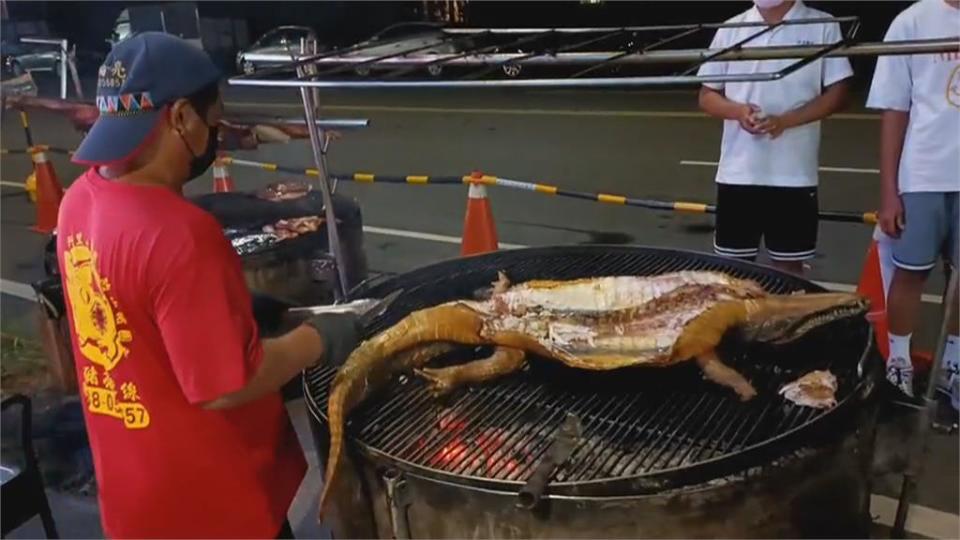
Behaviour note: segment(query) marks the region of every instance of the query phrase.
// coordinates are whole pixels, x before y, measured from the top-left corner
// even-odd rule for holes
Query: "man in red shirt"
[[[75,155],[74,161],[92,166],[68,189],[59,213],[58,251],[87,426],[94,458],[104,530],[109,537],[238,537],[272,538],[289,532],[285,516],[307,468],[278,389],[303,369],[320,361],[341,363],[357,341],[356,317],[327,315],[276,339],[260,340],[239,260],[215,219],[183,198],[181,186],[207,169],[214,158],[222,106],[218,86],[219,72],[204,52],[169,34],[144,33],[117,44],[99,71],[97,104],[101,114]]]

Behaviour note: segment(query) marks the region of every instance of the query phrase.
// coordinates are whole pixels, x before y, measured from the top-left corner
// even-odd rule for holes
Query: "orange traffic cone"
[[[468,199],[464,223],[464,229],[462,238],[461,255],[466,256],[495,251],[498,249],[498,239],[491,206],[487,197],[485,185],[471,183],[469,187]],[[482,176],[475,173],[474,177]]]
[[[215,161],[213,166],[214,186],[214,192],[219,193],[226,192],[230,192],[234,190],[234,182],[227,168],[225,160],[221,157],[218,157]]]
[[[889,356],[889,348],[886,306],[886,289],[884,285],[883,273],[880,257],[880,249],[877,239],[873,239],[870,244],[857,288],[857,292],[870,300],[870,310],[867,315],[867,319],[873,325],[878,349],[885,359]]]
[[[52,164],[41,149],[35,148],[32,152],[32,156],[36,177],[37,202],[36,207],[36,223],[32,230],[43,233],[51,233],[56,229],[58,212],[63,195],[63,191]]]
[[[873,327],[878,349],[885,360],[889,357],[889,333],[886,303],[886,299],[895,269],[892,258],[892,247],[889,239],[878,227],[875,231],[866,258],[856,292],[870,299],[871,307],[866,317]],[[930,370],[932,355],[925,351],[912,351],[912,360],[915,370],[920,371]]]

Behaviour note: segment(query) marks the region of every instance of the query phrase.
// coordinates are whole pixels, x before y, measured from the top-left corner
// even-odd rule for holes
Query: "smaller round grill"
[[[704,380],[695,365],[596,372],[576,370],[547,359],[532,358],[529,369],[494,383],[461,389],[445,400],[435,400],[416,377],[404,376],[351,414],[347,433],[371,458],[430,477],[494,489],[519,489],[543,460],[568,414],[576,415],[583,429],[578,444],[550,483],[551,494],[603,496],[652,492],[716,479],[784,455],[837,429],[865,391],[864,363],[870,357],[872,334],[865,319],[840,321],[817,330],[791,346],[779,348],[740,343],[733,338],[721,345],[721,356],[752,381],[760,395],[743,404],[728,390]],[[690,252],[634,247],[574,246],[507,251],[441,263],[359,289],[357,295],[378,297],[400,288],[405,292],[367,332],[373,335],[414,310],[470,295],[491,283],[501,269],[516,283],[532,279],[570,279],[611,275],[651,275],[680,270],[715,270],[754,280],[773,293],[823,290],[812,283],[759,266]],[[839,380],[838,406],[828,411],[800,407],[781,400],[778,388],[812,369],[830,369]],[[318,367],[305,375],[305,395],[313,415],[325,422],[328,391],[334,371]],[[440,361],[457,362],[485,353],[465,348]]]

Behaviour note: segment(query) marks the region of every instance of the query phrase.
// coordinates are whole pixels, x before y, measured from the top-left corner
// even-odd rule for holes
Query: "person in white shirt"
[[[880,163],[881,179],[881,205],[878,222],[884,233],[893,239],[893,261],[896,266],[887,301],[890,348],[887,370],[888,379],[906,394],[913,396],[910,338],[918,318],[922,291],[929,272],[943,254],[956,270],[958,254],[958,193],[960,189],[960,50],[952,53],[886,56],[879,56],[867,103],[868,107],[882,110]],[[892,41],[957,37],[960,33],[960,0],[920,0],[899,14],[890,26],[884,41]],[[952,335],[948,338],[945,359],[955,404],[957,400],[958,321],[950,321]]]
[[[818,206],[817,197],[820,120],[844,107],[847,94],[846,79],[853,75],[849,61],[841,56],[818,60],[779,80],[759,82],[706,83],[701,87],[699,99],[700,108],[712,116],[724,119],[720,161],[716,177],[717,182],[715,252],[721,255],[752,260],[758,255],[761,238],[775,267],[801,275],[804,261],[814,257],[818,230]],[[722,49],[763,32],[744,47],[815,45],[833,44],[842,39],[839,23],[825,23],[784,25],[768,31],[761,27],[718,28],[710,49]],[[726,22],[758,22],[772,24],[792,20],[830,18],[830,14],[808,7],[798,0],[754,0],[756,5]],[[699,75],[726,75],[777,72],[800,59],[706,62],[699,70]]]

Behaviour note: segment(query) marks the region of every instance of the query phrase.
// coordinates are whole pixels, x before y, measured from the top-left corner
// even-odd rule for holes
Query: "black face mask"
[[[215,160],[218,147],[218,126],[209,127],[208,141],[205,149],[202,154],[198,156],[194,154],[182,133],[178,132],[181,139],[192,157],[187,182],[200,176],[212,165]]]

